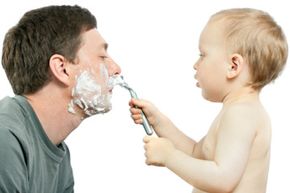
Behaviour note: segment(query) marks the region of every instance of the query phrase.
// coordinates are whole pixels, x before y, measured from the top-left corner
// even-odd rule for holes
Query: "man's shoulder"
[[[4,116],[16,117],[17,114],[18,116],[21,111],[21,106],[20,106],[15,98],[16,97],[10,97],[8,96],[0,100],[0,119]],[[5,117],[6,119],[8,118],[6,117]]]
[[[23,150],[23,146],[21,142],[21,140],[19,140],[18,136],[15,135],[15,133],[10,131],[9,129],[5,128],[1,127],[3,128],[0,128],[0,161],[1,165],[6,164],[12,163],[18,160],[18,158],[22,157],[24,154]]]
[[[0,101],[0,147],[4,147],[1,149],[3,150],[5,146],[5,150],[6,149],[4,153],[10,153],[17,152],[25,150],[24,149],[27,145],[29,140],[28,137],[29,136],[27,132],[28,132],[26,128],[27,125],[26,120],[27,120],[21,108],[21,107],[13,97],[6,97]]]
[[[15,135],[9,128],[1,126],[0,129],[0,147],[1,147],[0,149],[4,149],[5,146],[6,148],[10,146],[10,144],[15,144],[20,143],[17,140],[17,136],[15,136]]]
[[[27,192],[27,185],[26,181],[27,177],[27,156],[24,151],[24,147],[22,143],[16,135],[7,128],[1,127],[0,130],[0,168],[2,179],[0,177],[0,189],[5,192],[15,192],[16,190],[23,192]],[[21,190],[19,189],[17,188],[21,188]]]
[[[21,106],[14,97],[6,97],[0,100],[0,130],[6,129],[13,130],[13,129],[21,127],[21,128],[24,127],[26,118],[23,110]]]
[[[9,106],[14,104],[15,102],[14,101],[14,97],[7,96],[3,98],[0,100],[0,108],[4,109],[9,108]]]

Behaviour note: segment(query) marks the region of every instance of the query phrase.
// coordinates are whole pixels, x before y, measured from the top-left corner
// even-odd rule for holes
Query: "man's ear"
[[[64,84],[68,86],[69,84],[69,74],[68,74],[66,69],[68,64],[66,58],[65,60],[64,56],[57,54],[55,54],[51,56],[49,62],[49,66],[53,76],[59,81]]]
[[[243,67],[244,63],[243,57],[239,54],[235,54],[231,55],[230,61],[228,65],[227,73],[227,77],[228,79],[232,79],[238,76],[240,73]]]

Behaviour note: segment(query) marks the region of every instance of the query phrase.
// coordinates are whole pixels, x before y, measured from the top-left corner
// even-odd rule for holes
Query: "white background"
[[[98,29],[109,44],[109,52],[116,62],[121,66],[125,80],[136,90],[140,98],[146,98],[154,103],[175,122],[178,127],[187,134],[197,140],[206,133],[211,122],[222,104],[215,104],[205,101],[202,97],[199,89],[195,87],[193,64],[198,59],[198,40],[200,32],[212,14],[222,9],[237,7],[251,7],[264,10],[270,13],[282,27],[288,39],[290,38],[289,11],[283,0],[223,0],[215,1],[205,0],[201,1],[171,0],[146,0],[142,1],[128,0],[62,1],[58,0],[52,1],[20,1],[10,0],[2,4],[0,8],[0,40],[2,45],[3,38],[8,29],[14,25],[26,11],[46,5],[59,4],[78,4],[89,9],[96,16],[98,23]],[[142,193],[148,192],[155,193],[165,192],[172,193],[191,192],[191,187],[167,169],[145,165],[142,139],[145,134],[142,127],[133,123],[128,110],[129,93],[121,88],[116,87],[113,96],[113,110],[105,115],[98,115],[86,120],[65,140],[70,147],[75,179],[75,192],[102,192],[109,193],[113,192]],[[272,119],[273,129],[271,167],[270,168],[267,193],[289,192],[290,167],[289,112],[289,83],[290,71],[288,65],[282,75],[275,83],[264,88],[261,98]],[[0,68],[0,98],[8,95],[13,96],[11,89],[2,68]]]

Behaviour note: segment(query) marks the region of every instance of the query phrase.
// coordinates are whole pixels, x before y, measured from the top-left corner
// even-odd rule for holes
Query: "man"
[[[10,29],[6,34],[3,45],[2,62],[3,67],[14,91],[16,97],[6,97],[0,101],[0,193],[7,193],[17,192],[26,193],[62,193],[73,192],[74,181],[70,161],[69,149],[64,142],[65,138],[81,123],[83,119],[98,113],[105,113],[111,109],[110,95],[113,87],[110,80],[113,75],[120,74],[121,69],[110,57],[107,52],[108,45],[96,29],[96,19],[88,10],[77,6],[49,6],[27,12],[20,20],[17,25]]]

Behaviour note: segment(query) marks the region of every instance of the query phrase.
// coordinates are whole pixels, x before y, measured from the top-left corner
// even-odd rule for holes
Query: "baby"
[[[207,133],[201,140],[197,142],[185,135],[163,114],[149,101],[133,99],[129,102],[133,120],[138,124],[142,123],[141,108],[159,138],[148,136],[144,137],[146,162],[148,165],[163,166],[168,168],[195,188],[193,192],[198,193],[214,193],[218,192],[237,193],[265,193],[266,189],[270,155],[271,133],[271,125],[270,120],[259,98],[260,91],[266,85],[277,78],[285,65],[287,58],[288,48],[286,39],[283,32],[270,15],[262,11],[254,9],[229,9],[216,13],[211,17],[201,34],[199,43],[200,57],[193,67],[196,71],[195,77],[197,81],[196,86],[201,89],[203,97],[209,101],[223,103],[222,108],[211,125]]]

